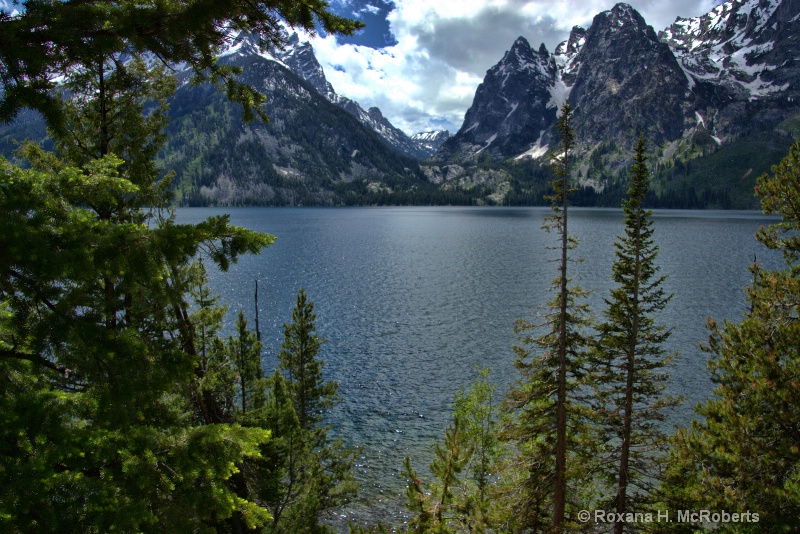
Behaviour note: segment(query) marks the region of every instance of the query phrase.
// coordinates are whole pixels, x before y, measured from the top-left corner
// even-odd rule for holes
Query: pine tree
[[[532,324],[521,320],[515,325],[521,344],[514,347],[516,355],[515,365],[523,377],[509,391],[506,406],[509,416],[502,434],[514,449],[515,456],[506,468],[511,517],[516,529],[561,532],[566,526],[568,489],[575,490],[568,500],[576,502],[582,462],[580,456],[585,453],[589,444],[583,437],[585,430],[585,403],[580,397],[584,376],[587,341],[584,331],[589,324],[587,306],[582,300],[586,294],[582,289],[571,284],[568,275],[569,251],[577,245],[576,239],[568,234],[568,205],[571,152],[574,146],[574,133],[571,126],[572,109],[567,102],[562,108],[558,126],[561,139],[560,154],[551,156],[555,177],[552,184],[554,193],[550,197],[554,214],[546,220],[545,230],[557,232],[559,239],[558,277],[552,282],[557,295],[548,303],[548,311],[542,324]],[[530,330],[546,330],[541,334],[529,334]]]
[[[267,385],[266,419],[275,444],[267,444],[252,479],[259,488],[259,499],[266,503],[273,516],[271,529],[275,532],[328,532],[326,528],[319,524],[320,515],[346,503],[356,493],[357,487],[351,471],[356,452],[345,448],[341,439],[332,439],[329,434],[330,428],[324,425],[322,411],[334,406],[338,398],[338,385],[331,381],[325,381],[322,372],[324,362],[318,356],[324,340],[316,334],[314,306],[307,298],[304,291],[300,289],[292,315],[292,322],[284,325],[284,341],[278,356],[280,364]]]
[[[270,434],[258,427],[244,428],[233,420],[223,375],[208,376],[221,347],[210,334],[216,313],[192,314],[190,299],[200,277],[191,266],[201,249],[223,270],[244,253],[254,253],[271,244],[273,237],[230,226],[224,216],[196,225],[177,225],[166,208],[168,179],[159,182],[160,169],[151,161],[162,140],[163,119],[147,113],[162,114],[174,81],[136,61],[114,71],[115,61],[104,56],[68,73],[66,82],[76,103],[64,105],[62,129],[52,131],[57,149],[53,154],[29,143],[20,149],[31,168],[23,170],[0,160],[0,298],[4,312],[0,329],[0,364],[5,380],[0,387],[0,402],[4,415],[0,454],[0,523],[4,530],[95,531],[199,528],[210,525],[234,528],[254,527],[265,523],[270,515],[235,484],[240,464],[256,456]],[[195,293],[208,311],[213,305],[203,292]]]
[[[233,362],[238,378],[238,389],[241,413],[246,415],[248,411],[257,410],[263,408],[265,400],[264,395],[265,384],[261,361],[261,344],[256,338],[256,334],[247,329],[247,322],[244,316],[244,312],[240,310],[237,317],[236,328],[237,333],[236,337],[230,336],[227,345],[227,349]]]
[[[667,479],[662,488],[663,506],[673,509],[702,509],[750,512],[749,523],[719,525],[722,532],[752,527],[753,532],[792,532],[797,530],[797,518],[800,514],[800,430],[796,422],[800,419],[800,398],[797,394],[800,374],[800,237],[800,142],[793,145],[783,161],[757,179],[757,190],[765,214],[780,214],[781,221],[758,231],[757,239],[768,248],[783,252],[784,265],[782,270],[767,270],[756,264],[752,265],[753,282],[746,292],[751,307],[740,322],[709,323],[711,334],[705,350],[712,355],[709,363],[712,379],[717,385],[712,398],[696,409],[703,421],[694,420],[690,429],[683,429],[674,437]],[[758,514],[756,525],[751,514]]]
[[[260,252],[274,237],[230,226],[225,215],[194,225],[177,225],[169,208],[171,174],[162,172],[153,161],[163,142],[166,104],[176,81],[140,59],[146,55],[168,65],[185,61],[197,74],[224,88],[229,98],[244,104],[246,117],[260,111],[264,97],[236,80],[236,69],[217,63],[214,54],[240,31],[257,33],[266,45],[280,45],[285,38],[281,21],[313,31],[319,26],[332,33],[348,33],[361,25],[331,14],[325,1],[261,3],[208,1],[118,2],[90,0],[83,2],[28,2],[16,16],[0,13],[0,121],[10,121],[24,106],[40,111],[47,120],[56,149],[53,154],[29,143],[19,151],[30,167],[23,170],[0,158],[0,374],[0,526],[1,530],[74,532],[219,530],[236,532],[268,526],[271,514],[250,490],[252,473],[270,441],[263,410],[253,409],[257,377],[244,360],[247,419],[233,408],[233,361],[215,332],[220,317],[193,262],[200,254],[224,271],[243,254]],[[314,481],[335,479],[331,473],[313,472]],[[242,321],[238,332],[244,344],[250,337]]]
[[[225,520],[236,514],[246,515],[252,525],[266,519],[266,511],[225,487],[243,458],[258,455],[258,447],[269,435],[259,428],[243,429],[220,417],[225,410],[215,402],[196,412],[207,415],[201,425],[192,416],[190,385],[201,369],[196,364],[200,354],[185,297],[189,282],[184,269],[203,245],[223,248],[226,262],[247,250],[258,250],[272,239],[229,227],[224,219],[201,227],[155,226],[105,219],[87,205],[105,205],[136,193],[137,188],[118,174],[119,161],[111,154],[77,169],[30,150],[33,170],[20,170],[2,162],[0,170],[0,248],[0,301],[4,306],[0,359],[4,380],[0,388],[3,419],[0,459],[0,522],[10,531],[74,529],[78,531],[142,530],[154,524],[169,529]]]
[[[284,341],[278,356],[280,363],[279,368],[286,372],[295,408],[302,428],[311,431],[322,419],[322,411],[333,406],[337,400],[338,386],[335,382],[325,381],[322,372],[324,362],[317,358],[321,347],[325,341],[316,334],[314,306],[306,297],[305,291],[301,289],[297,294],[296,303],[292,313],[292,322],[284,325]]]
[[[443,442],[433,444],[434,457],[430,469],[436,480],[427,489],[413,468],[409,456],[404,460],[404,474],[408,481],[407,490],[407,508],[415,515],[409,523],[414,532],[488,532],[493,527],[495,502],[492,475],[499,452],[499,448],[495,433],[496,420],[493,400],[494,386],[487,381],[489,369],[479,371],[479,377],[466,393],[463,389],[455,394],[452,420],[445,432]]]
[[[658,250],[653,238],[652,212],[642,206],[649,189],[646,140],[642,135],[637,142],[629,179],[628,197],[623,203],[625,231],[615,244],[615,260],[612,267],[612,277],[616,285],[606,300],[605,320],[597,327],[599,338],[592,352],[594,407],[600,417],[598,422],[600,437],[606,445],[607,454],[599,457],[610,487],[615,490],[614,498],[602,506],[611,506],[619,514],[640,510],[641,499],[650,494],[660,477],[659,463],[665,456],[668,440],[662,429],[665,408],[675,405],[680,399],[662,396],[669,375],[664,370],[674,357],[665,355],[663,347],[671,332],[655,321],[670,299],[661,288],[666,276],[660,275],[656,262]],[[616,522],[613,532],[622,533],[625,523]]]
[[[222,327],[223,320],[228,310],[226,306],[217,305],[219,298],[210,290],[207,271],[201,258],[190,266],[190,284],[189,293],[192,297],[195,309],[188,319],[194,327],[195,349],[197,353],[197,369],[192,380],[191,395],[195,421],[199,423],[208,422],[211,418],[203,412],[202,407],[214,406],[220,413],[233,414],[236,392],[236,379],[234,367],[231,363],[230,352],[218,335]],[[224,415],[217,418],[224,419]]]

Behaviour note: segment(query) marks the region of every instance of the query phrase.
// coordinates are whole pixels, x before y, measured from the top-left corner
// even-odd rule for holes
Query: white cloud
[[[370,4],[367,4],[359,11],[364,13],[368,12],[373,14],[377,14],[380,12],[380,8]]]
[[[339,45],[332,36],[312,39],[316,54],[335,90],[367,107],[378,106],[391,122],[409,134],[440,127],[443,122],[453,133],[458,129],[486,70],[498,61],[519,35],[525,36],[536,48],[542,41],[551,52],[559,42],[566,39],[573,25],[588,27],[596,14],[613,7],[614,1],[582,0],[573,1],[559,0],[397,0],[387,17],[396,44],[380,50],[349,44]],[[628,0],[657,31],[667,28],[677,16],[692,17],[709,11],[720,2],[713,0],[679,0],[671,2],[660,0]],[[361,11],[375,13],[377,9],[369,3],[361,5]],[[354,0],[335,0],[341,5],[354,6]]]

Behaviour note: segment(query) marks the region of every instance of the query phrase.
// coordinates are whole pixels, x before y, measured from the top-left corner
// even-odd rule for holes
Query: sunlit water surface
[[[230,213],[232,223],[278,236],[277,242],[258,256],[245,257],[225,274],[212,270],[211,285],[233,312],[242,308],[253,326],[255,280],[259,280],[260,325],[264,339],[264,365],[268,374],[274,368],[282,337],[282,324],[289,321],[297,290],[304,288],[316,307],[318,333],[329,340],[322,350],[327,378],[338,381],[343,400],[325,419],[349,446],[362,448],[356,470],[361,489],[358,500],[339,512],[333,523],[346,532],[346,522],[403,524],[405,481],[400,472],[406,455],[423,474],[431,459],[430,445],[441,437],[448,423],[454,391],[473,382],[478,367],[489,367],[500,394],[517,378],[513,364],[514,324],[517,319],[534,320],[552,294],[549,286],[556,275],[555,236],[540,230],[549,210],[542,208],[246,208],[240,209],[179,209],[178,222],[197,222],[217,213]],[[659,320],[673,329],[668,348],[679,352],[672,378],[671,392],[685,396],[688,401],[671,417],[672,424],[686,424],[693,415],[692,408],[712,391],[706,368],[707,357],[697,346],[707,338],[706,318],[737,320],[745,309],[743,289],[750,281],[748,267],[755,257],[769,267],[779,262],[754,240],[754,231],[771,220],[756,212],[666,211],[655,212],[655,238],[660,248],[659,265],[668,277],[665,288],[675,295]],[[598,315],[609,292],[614,237],[621,231],[621,210],[575,209],[570,212],[570,232],[581,240],[573,257],[586,260],[569,266],[581,286],[594,292],[589,300]]]

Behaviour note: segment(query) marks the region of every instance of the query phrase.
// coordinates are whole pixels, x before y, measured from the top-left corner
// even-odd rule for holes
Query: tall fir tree
[[[593,406],[598,416],[598,435],[606,447],[605,454],[598,457],[609,488],[613,490],[613,498],[600,504],[615,510],[619,515],[642,510],[642,500],[651,494],[662,473],[662,465],[668,445],[667,436],[662,429],[666,409],[678,403],[680,399],[663,395],[669,376],[665,369],[675,356],[665,354],[663,346],[670,334],[667,328],[657,323],[657,318],[672,297],[664,293],[663,284],[666,277],[659,272],[651,211],[644,209],[643,204],[649,190],[649,175],[646,140],[642,135],[637,142],[629,177],[628,197],[623,202],[624,234],[617,239],[612,274],[615,285],[605,303],[604,321],[597,326],[598,338],[591,355],[592,368]],[[622,533],[626,523],[620,520],[614,524],[614,533]]]
[[[571,159],[575,141],[571,124],[572,108],[566,102],[561,110],[558,126],[561,142],[560,153],[551,156],[555,177],[552,183],[553,193],[549,198],[552,203],[553,215],[546,220],[545,229],[558,234],[558,274],[552,286],[556,293],[550,302],[543,322],[535,324],[520,320],[515,327],[521,344],[514,347],[516,355],[515,365],[523,377],[509,390],[506,405],[509,416],[503,430],[503,437],[512,446],[515,456],[507,467],[511,530],[519,530],[563,532],[568,526],[567,502],[578,504],[583,475],[580,467],[586,464],[581,458],[588,450],[590,444],[585,437],[586,427],[586,407],[581,395],[585,378],[586,353],[588,344],[586,330],[590,323],[585,291],[572,283],[568,275],[569,251],[577,247],[577,240],[568,233],[568,199],[570,191]]]
[[[265,382],[261,360],[261,344],[257,339],[256,334],[247,328],[247,323],[243,311],[239,310],[236,323],[236,336],[230,336],[227,343],[227,347],[234,365],[238,379],[238,392],[241,414],[246,415],[248,411],[258,410],[263,408],[265,401],[264,396]]]
[[[662,505],[668,509],[705,509],[747,513],[745,521],[718,525],[719,532],[796,532],[800,508],[800,430],[800,398],[797,394],[800,383],[800,173],[800,145],[799,141],[792,146],[788,155],[768,173],[757,179],[757,191],[765,214],[779,214],[780,221],[758,231],[756,238],[764,245],[783,254],[783,270],[767,270],[756,264],[752,265],[753,283],[746,291],[750,307],[740,322],[726,322],[720,325],[709,319],[710,337],[705,350],[712,355],[709,363],[712,379],[717,385],[712,397],[696,409],[702,420],[693,421],[690,429],[680,430],[674,438],[667,478],[662,487]],[[663,530],[689,533],[693,525],[666,525]]]

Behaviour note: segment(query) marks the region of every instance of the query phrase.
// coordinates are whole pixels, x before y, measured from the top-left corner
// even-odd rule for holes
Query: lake
[[[244,310],[252,327],[254,323],[254,285],[259,280],[259,314],[264,346],[264,371],[272,373],[282,338],[282,324],[290,320],[296,293],[302,287],[316,306],[318,333],[329,340],[322,350],[327,378],[338,381],[343,400],[325,419],[349,446],[362,447],[356,474],[362,485],[359,500],[341,512],[336,524],[346,530],[346,521],[403,523],[405,481],[400,474],[404,456],[410,456],[416,469],[424,474],[431,459],[430,444],[441,438],[448,423],[454,391],[473,382],[478,367],[491,367],[490,379],[498,385],[497,399],[517,377],[513,366],[514,324],[517,319],[534,320],[552,294],[549,287],[556,274],[556,237],[540,229],[549,208],[421,208],[299,208],[177,209],[178,222],[198,222],[213,214],[229,213],[234,224],[276,235],[279,240],[259,256],[245,257],[226,274],[211,270],[211,285],[231,310],[228,319],[232,322],[238,309]],[[664,288],[675,295],[659,320],[674,330],[668,348],[678,352],[670,392],[686,396],[687,402],[671,416],[672,425],[689,423],[693,406],[709,396],[712,387],[706,368],[707,355],[697,348],[707,337],[706,318],[737,320],[746,308],[743,289],[750,281],[748,267],[755,257],[767,266],[778,266],[779,258],[755,242],[754,231],[773,220],[757,212],[663,210],[655,213],[655,239],[660,248],[659,265],[668,278]],[[622,228],[622,210],[600,209],[571,209],[569,231],[581,241],[573,256],[585,260],[569,267],[582,287],[593,291],[589,301],[598,316],[609,290],[614,240]]]

